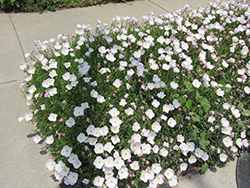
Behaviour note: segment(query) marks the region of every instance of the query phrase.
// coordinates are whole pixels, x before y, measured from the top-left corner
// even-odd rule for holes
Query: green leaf
[[[189,91],[191,91],[193,88],[192,84],[190,83],[192,82],[186,81],[185,80],[184,84]]]
[[[208,164],[206,163],[204,163],[201,168],[202,173],[206,172],[208,168]]]
[[[202,98],[201,105],[203,107],[205,112],[208,112],[211,107],[210,103],[207,98]]]
[[[202,117],[203,112],[200,107],[198,111],[199,115],[201,115]]]
[[[200,94],[198,90],[196,90],[195,95],[197,101],[201,100]]]
[[[200,138],[203,140],[205,137],[205,131],[204,131],[200,134]]]
[[[175,99],[180,96],[179,95],[179,94],[175,92],[173,92],[169,95],[173,98],[171,99]]]
[[[177,99],[178,101],[181,105],[185,104],[186,100],[186,98],[182,96]]]
[[[237,106],[238,109],[241,110],[242,110],[244,105],[242,104],[244,103],[239,103]]]
[[[192,121],[196,122],[200,122],[200,116],[196,114],[194,115],[195,119]]]
[[[210,143],[210,141],[208,140],[202,139],[201,142],[202,142],[200,146],[203,150],[206,150],[206,145],[207,147]]]
[[[189,109],[187,110],[191,110],[192,106],[192,102],[193,103],[191,99],[188,99],[187,103],[186,101],[186,107]]]

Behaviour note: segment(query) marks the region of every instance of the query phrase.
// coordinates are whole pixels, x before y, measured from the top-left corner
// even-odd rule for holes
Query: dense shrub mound
[[[23,63],[20,67],[28,74],[23,83],[25,96],[31,111],[24,114],[19,119],[37,123],[38,134],[33,138],[35,143],[45,141],[52,155],[45,166],[50,170],[55,170],[55,178],[71,185],[77,184],[82,187],[120,187],[124,184],[128,187],[156,187],[166,181],[171,186],[177,185],[177,176],[192,166],[200,167],[204,173],[210,165],[215,165],[218,161],[226,162],[230,156],[238,156],[243,149],[249,145],[249,129],[250,59],[249,55],[250,15],[249,3],[245,1],[211,2],[208,7],[193,10],[186,6],[174,12],[168,12],[157,17],[152,14],[144,16],[141,24],[134,18],[117,16],[113,19],[110,29],[99,21],[96,29],[92,31],[90,25],[78,25],[73,37],[58,35],[58,40],[52,39],[42,42],[36,40],[36,50],[25,54],[32,59],[30,64]]]

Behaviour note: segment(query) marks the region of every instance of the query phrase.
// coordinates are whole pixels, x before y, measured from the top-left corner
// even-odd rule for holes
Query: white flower
[[[122,122],[119,118],[120,117],[114,116],[116,117],[112,117],[109,121],[112,125],[112,126],[116,126],[114,127],[119,126],[120,126]]]
[[[104,164],[104,160],[101,158],[103,157],[97,156],[93,163],[93,166],[94,164],[95,168],[100,169],[102,169],[102,168]]]
[[[179,85],[173,81],[170,83],[171,88],[173,89],[177,89]]]
[[[237,109],[232,109],[231,107],[232,114],[233,114],[235,118],[239,118],[241,115],[239,110]]]
[[[249,143],[247,139],[244,139],[242,142],[245,148],[246,146],[246,149],[249,145]]]
[[[105,183],[108,187],[109,188],[115,188],[117,185],[118,180],[115,178],[113,177],[108,178],[105,182]]]
[[[199,88],[200,87],[202,83],[197,79],[194,79],[192,83],[192,84],[195,88]]]
[[[120,113],[117,109],[118,108],[113,108],[108,112],[111,116],[112,117],[118,116]]]
[[[221,153],[219,156],[221,161],[224,162],[228,161],[227,160],[227,155],[225,153]]]
[[[124,168],[119,169],[118,173],[119,177],[119,179],[127,179],[128,175],[129,175],[128,170],[126,167],[122,167]]]
[[[164,148],[163,147],[160,151],[160,155],[164,157],[166,157],[168,154],[168,150],[167,150]]]
[[[111,126],[111,131],[116,134],[120,132],[119,131],[120,125],[118,126]]]
[[[151,104],[156,108],[158,108],[160,104],[160,102],[155,99],[154,99]]]
[[[152,145],[143,143],[142,146],[142,153],[144,154],[148,154],[148,156],[151,152],[151,146]]]
[[[65,166],[60,174],[60,175],[65,176],[67,176],[69,172],[70,169],[66,166]]]
[[[39,135],[36,135],[33,137],[33,141],[37,144],[41,141],[41,137]]]
[[[183,138],[185,137],[180,134],[178,134],[177,137],[177,141],[181,143],[183,142],[185,138]]]
[[[97,91],[93,89],[90,93],[91,97],[96,98],[97,98],[98,94],[98,92]]]
[[[130,167],[131,169],[136,171],[139,170],[139,162],[137,161],[133,161],[130,165]]]
[[[118,135],[115,135],[111,137],[111,140],[114,145],[120,142],[120,139]]]
[[[114,166],[114,162],[113,158],[109,156],[110,157],[107,157],[104,161],[105,167],[110,168],[112,168]]]
[[[177,180],[177,176],[173,176],[171,179],[170,178],[168,182],[170,187],[173,187],[177,185],[178,181]]]
[[[172,169],[168,168],[164,173],[165,177],[169,180],[170,179],[174,176],[174,171]]]
[[[63,180],[65,181],[65,180],[71,185],[73,185],[77,182],[78,178],[78,174],[74,172],[70,172],[68,176],[64,178],[67,178]]]
[[[75,121],[71,116],[69,119],[65,121],[65,124],[69,127],[71,128],[74,124],[75,126]]]
[[[125,161],[126,160],[131,158],[131,151],[128,149],[123,149],[121,152],[122,157]]]
[[[180,170],[182,171],[186,171],[188,166],[186,163],[182,163],[180,166]]]
[[[208,119],[208,122],[213,123],[215,120],[216,119],[212,116],[211,115]]]
[[[86,130],[87,134],[90,135],[94,135],[94,131],[95,129],[94,125],[89,125]]]
[[[196,162],[197,160],[195,156],[193,155],[192,154],[188,160],[189,163],[192,164]]]
[[[108,128],[109,127],[105,126],[99,129],[101,137],[102,136],[106,136],[107,135],[109,131],[108,132]]]
[[[111,153],[111,151],[112,151],[114,147],[111,143],[112,142],[108,142],[104,145],[103,149],[109,153]]]
[[[159,149],[159,146],[157,145],[155,145],[152,149],[155,154],[158,153]]]
[[[192,142],[188,142],[186,143],[187,147],[188,151],[189,151],[193,152],[195,149],[195,144]]]
[[[76,138],[78,142],[82,143],[85,142],[86,144],[87,138],[83,133],[81,133],[76,137],[78,138]]]
[[[77,160],[78,160],[78,156],[75,154],[71,153],[68,159],[68,162],[72,164]]]
[[[229,127],[225,127],[221,128],[221,131],[223,134],[230,135],[232,131],[232,127],[228,126]]]
[[[138,122],[134,122],[133,127],[132,125],[132,130],[136,132],[140,129],[140,126]]]
[[[166,96],[164,92],[160,92],[156,95],[161,99],[162,99]]]
[[[181,105],[177,99],[174,99],[173,101],[173,105],[175,108],[179,108]]]
[[[65,166],[65,162],[64,164],[62,161],[57,161],[59,162],[55,165],[55,169],[58,174],[60,174],[63,170]]]
[[[121,157],[117,157],[116,159],[115,157],[114,166],[117,167],[115,168],[119,170],[120,169],[121,169],[124,164],[124,159],[123,161]]]
[[[113,83],[113,85],[117,88],[118,88],[122,85],[122,81],[118,79],[116,79]]]
[[[82,107],[78,107],[78,106],[74,108],[74,112],[73,113],[75,117],[76,115],[76,117],[84,115],[84,108]]]
[[[161,126],[159,122],[154,122],[152,125],[152,130],[153,130],[157,133],[161,130]]]
[[[159,165],[161,164],[156,163],[152,164],[152,168],[151,166],[152,171],[156,174],[159,174],[162,169],[163,168]]]
[[[240,149],[243,145],[242,138],[238,138],[236,141],[236,144]]]
[[[97,140],[97,138],[95,138],[89,137],[88,139],[88,143],[93,146],[96,144]]]
[[[94,152],[97,154],[100,154],[104,152],[103,144],[99,143],[95,144]]]
[[[75,169],[78,169],[82,164],[80,160],[78,158],[74,163],[73,161],[73,165]]]
[[[147,171],[145,170],[144,169],[141,173],[140,180],[141,180],[146,183],[148,181],[148,177],[149,175]]]
[[[224,103],[223,105],[223,109],[228,110],[230,109],[230,105],[228,103]]]
[[[164,63],[162,67],[162,69],[167,70],[168,70],[172,67],[171,66],[165,63]]]
[[[246,86],[245,88],[244,86],[244,91],[248,94],[250,94],[250,87]]]
[[[171,127],[173,128],[176,124],[176,122],[172,117],[168,119],[167,124]]]
[[[51,135],[47,137],[45,141],[48,145],[52,144],[54,141],[53,135]]]
[[[100,95],[97,96],[97,101],[98,103],[102,103],[106,101],[104,97]]]
[[[216,92],[217,95],[223,97],[225,93],[223,90],[222,91],[220,87]]]
[[[53,159],[49,159],[48,162],[47,161],[45,165],[48,170],[52,171],[54,168],[56,164],[54,160]]]
[[[231,138],[232,137],[226,136],[228,137],[223,138],[223,142],[226,147],[230,147],[233,146],[233,142]]]
[[[196,157],[201,158],[204,152],[199,148],[197,148],[196,147],[195,152]]]
[[[52,113],[51,113],[48,118],[49,121],[55,122],[57,120],[57,116],[59,115]]]
[[[69,157],[71,153],[72,149],[72,148],[66,145],[65,145],[61,151],[61,155],[67,157]]]
[[[124,107],[127,103],[125,99],[121,99],[120,103],[119,104],[119,105]]]
[[[150,109],[149,109],[145,112],[147,116],[151,119],[155,116],[154,112]]]
[[[31,94],[32,94],[36,91],[36,87],[33,85],[32,85],[28,88],[28,92]]]
[[[102,177],[99,176],[95,177],[95,178],[93,182],[93,184],[97,187],[101,187],[102,186],[105,179]]]
[[[133,109],[130,107],[127,109],[123,111],[128,115],[134,115]]]

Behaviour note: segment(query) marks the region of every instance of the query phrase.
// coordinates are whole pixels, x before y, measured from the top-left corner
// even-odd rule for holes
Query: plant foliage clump
[[[38,143],[44,140],[52,156],[45,165],[50,170],[55,170],[55,178],[67,184],[88,187],[113,187],[125,185],[129,187],[156,187],[166,181],[171,187],[177,185],[177,176],[193,166],[200,167],[204,173],[210,165],[215,165],[218,161],[227,162],[230,156],[234,157],[240,154],[243,149],[249,146],[250,128],[249,120],[250,68],[249,44],[250,26],[250,5],[245,1],[211,2],[207,8],[200,7],[196,10],[189,9],[188,5],[174,12],[169,12],[156,16],[152,14],[143,17],[142,24],[135,18],[115,16],[110,27],[99,22],[94,32],[90,25],[78,25],[73,36],[58,35],[58,40],[36,41],[36,50],[25,54],[31,58],[31,63],[23,63],[20,67],[28,74],[23,83],[25,96],[31,111],[20,116],[19,121],[25,120],[36,123],[37,132],[33,140]]]

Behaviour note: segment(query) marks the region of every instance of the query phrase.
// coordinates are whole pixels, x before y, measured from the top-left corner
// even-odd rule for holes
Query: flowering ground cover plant
[[[141,25],[136,18],[116,16],[113,20],[110,28],[98,21],[96,29],[92,32],[90,25],[78,25],[73,37],[58,35],[58,40],[52,39],[42,42],[36,40],[36,50],[25,54],[32,59],[30,64],[24,63],[19,67],[28,74],[23,83],[25,96],[31,111],[20,116],[19,121],[25,120],[36,123],[38,133],[34,138],[35,143],[45,141],[51,153],[51,157],[46,164],[47,169],[55,171],[55,178],[70,186],[76,184],[80,187],[137,187],[155,187],[166,182],[172,187],[177,185],[177,176],[193,166],[199,166],[204,173],[210,165],[215,165],[218,161],[227,162],[230,156],[236,157],[249,144],[249,129],[250,59],[249,55],[250,15],[250,4],[245,1],[211,2],[208,7],[193,10],[186,6],[174,12],[168,12],[157,17],[152,14],[144,16]]]

